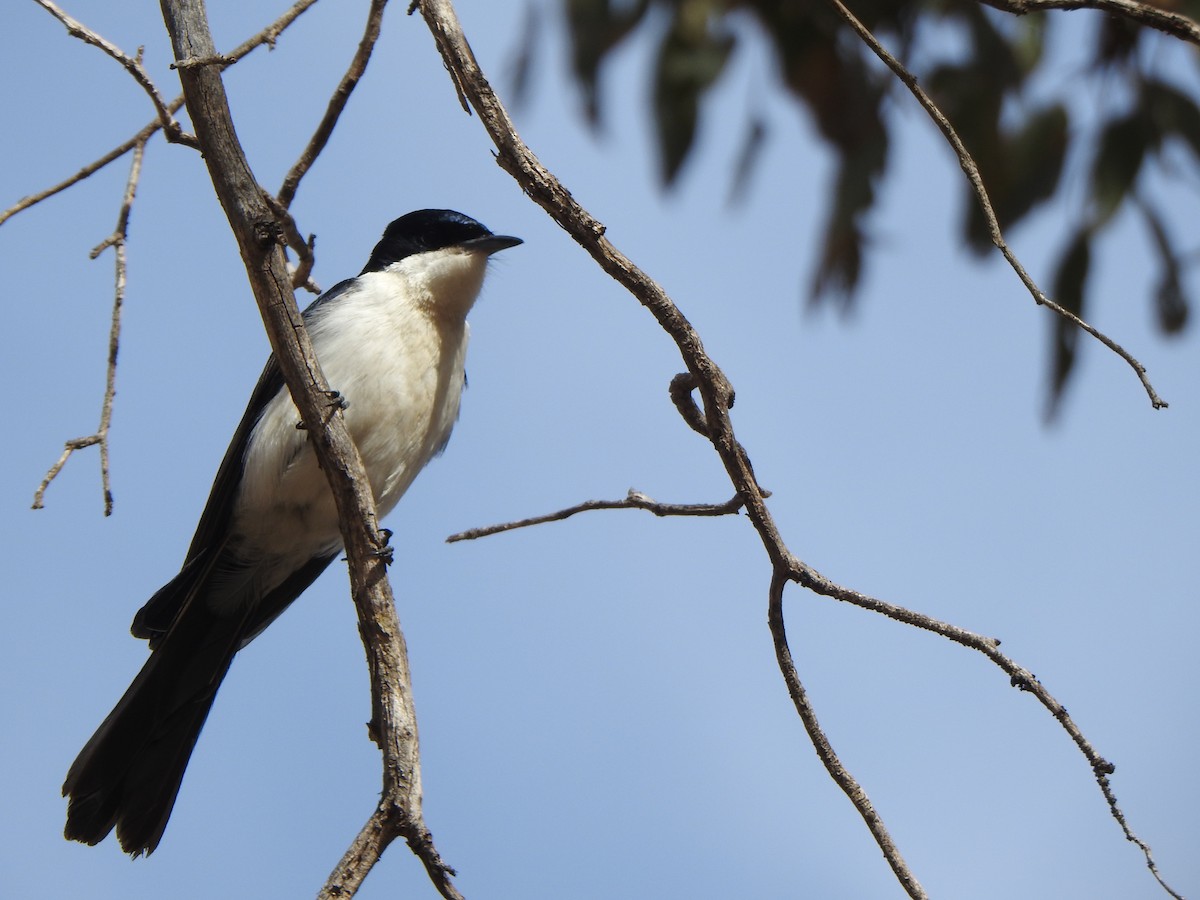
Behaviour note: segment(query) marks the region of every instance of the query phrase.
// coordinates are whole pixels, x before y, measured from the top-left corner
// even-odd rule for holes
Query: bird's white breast
[[[348,292],[316,311],[307,325],[326,380],[349,403],[343,415],[361,454],[381,517],[393,508],[422,467],[445,445],[458,414],[468,333],[465,317],[481,286],[485,259],[458,252],[431,260],[418,256],[419,266],[406,259],[384,271],[362,274]],[[234,532],[245,545],[277,560],[281,572],[295,561],[338,550],[342,545],[332,493],[302,430],[298,430],[299,415],[285,389],[268,404],[250,438],[235,514]]]

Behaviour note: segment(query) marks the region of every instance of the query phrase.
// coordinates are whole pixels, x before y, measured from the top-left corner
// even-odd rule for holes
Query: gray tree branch
[[[322,374],[297,306],[281,243],[282,225],[251,171],[235,133],[219,65],[196,62],[218,59],[202,0],[160,0],[176,60],[192,62],[178,68],[186,102],[217,195],[233,231],[275,355],[334,496],[349,565],[351,587],[370,670],[372,690],[371,734],[383,753],[383,797],[349,853],[332,877],[322,896],[350,896],[383,850],[397,837],[404,837],[419,856],[443,897],[459,897],[451,882],[452,871],[439,857],[423,820],[417,727],[406,648],[386,573],[388,554],[386,534],[379,529],[374,501],[359,454],[336,405],[331,409],[331,391]],[[351,855],[367,860],[360,866],[346,863]]]

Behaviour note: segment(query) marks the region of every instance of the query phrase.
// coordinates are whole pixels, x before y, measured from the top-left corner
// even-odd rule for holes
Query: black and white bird
[[[235,654],[280,615],[341,552],[342,543],[334,501],[274,358],[269,359],[223,459],[180,573],[150,598],[133,619],[132,634],[149,640],[151,654],[136,678],[70,767],[62,791],[69,799],[65,837],[95,845],[115,827],[122,850],[135,856],[151,853],[161,841],[191,754],[217,692]],[[472,218],[450,210],[420,210],[390,223],[359,276],[339,283],[309,306],[303,315],[326,380],[346,400],[345,423],[359,448],[381,517],[393,509],[421,469],[445,447],[459,410],[469,329],[465,319],[481,289],[489,256],[523,241],[494,233]]]

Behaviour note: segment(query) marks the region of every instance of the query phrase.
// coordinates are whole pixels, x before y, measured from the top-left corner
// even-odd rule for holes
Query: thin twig
[[[1004,238],[992,204],[974,159],[949,121],[929,96],[920,86],[916,77],[886,49],[840,0],[826,0],[830,5],[909,90],[941,131],[952,148],[975,193],[988,225],[990,238],[1030,293],[1037,304],[1044,306],[1090,335],[1125,360],[1138,376],[1154,409],[1166,408],[1168,404],[1158,396],[1148,378],[1145,367],[1120,345],[1073,313],[1052,300],[1038,287],[1011,249]]]
[[[21,200],[0,214],[0,224],[20,212],[78,183],[132,150],[135,154],[117,231],[92,251],[92,259],[109,246],[114,246],[116,252],[117,282],[109,342],[109,358],[99,431],[95,434],[66,441],[61,455],[50,468],[36,490],[32,506],[35,510],[43,508],[45,492],[75,451],[99,444],[105,516],[112,514],[112,501],[110,480],[108,433],[110,427],[115,386],[116,361],[119,348],[120,316],[124,298],[126,271],[125,237],[127,233],[129,212],[140,173],[145,146],[149,139],[164,126],[161,114],[128,140],[58,184]],[[231,65],[264,44],[273,47],[278,37],[297,17],[314,4],[317,0],[300,0],[285,13],[265,28],[239,45],[228,57]],[[185,103],[182,94],[164,106],[170,117]]]
[[[356,52],[328,104],[325,114],[300,157],[287,174],[276,198],[285,209],[290,207],[300,182],[325,146],[335,127],[353,91],[366,69],[381,29],[382,19],[388,0],[371,0],[365,30]]]
[[[66,13],[50,0],[34,0],[64,25],[70,35],[98,48],[122,65],[149,96],[168,141],[197,148],[195,136],[183,131],[143,65],[141,47],[135,57],[129,56],[114,44]]]
[[[768,620],[778,663],[794,705],[818,756],[833,780],[843,791],[858,811],[880,847],[905,891],[915,900],[927,900],[928,896],[907,865],[891,837],[885,824],[861,786],[840,760],[820,725],[815,712],[797,672],[788,643],[783,613],[783,596],[785,584],[791,579],[790,566],[775,569],[770,586]]]
[[[87,437],[73,439],[66,442],[63,453],[51,468],[35,492],[32,509],[43,509],[45,492],[75,450],[98,444],[100,449],[101,476],[104,499],[104,516],[112,515],[113,495],[111,490],[108,437],[111,425],[120,339],[121,319],[127,281],[127,263],[126,248],[130,215],[140,177],[146,141],[135,144],[131,168],[127,181],[116,227],[111,235],[94,248],[89,255],[94,261],[106,248],[113,247],[115,257],[115,285],[109,337],[105,387],[99,424],[97,432]]]
[[[1148,845],[1133,832],[1117,802],[1108,778],[1116,767],[1099,753],[1068,714],[1067,710],[1032,673],[999,650],[1001,642],[997,639],[980,635],[936,619],[838,585],[800,561],[792,559],[787,566],[787,577],[815,593],[881,614],[896,621],[929,631],[984,655],[1009,676],[1011,685],[1033,695],[1060,724],[1086,759],[1094,774],[1114,818],[1122,829],[1127,840],[1138,846],[1144,855],[1147,866],[1160,885],[1173,897],[1182,900],[1181,896],[1168,885],[1159,872]]]
[[[347,70],[338,85],[316,130],[299,158],[286,175],[279,192],[273,201],[284,224],[288,245],[296,255],[298,261],[293,276],[293,285],[312,291],[316,288],[309,278],[315,262],[313,251],[315,236],[310,234],[307,240],[302,237],[289,212],[300,182],[325,147],[354,89],[365,72],[381,29],[383,13],[388,0],[372,0],[363,36]]]
[[[475,528],[453,534],[446,538],[447,543],[478,539],[500,533],[566,519],[582,512],[598,510],[631,509],[645,510],[659,517],[712,517],[736,514],[744,504],[739,496],[719,504],[675,504],[661,503],[631,488],[624,500],[598,500],[586,501],[558,511],[511,522]]]
[[[75,185],[132,150],[140,143],[144,142],[162,128],[161,120],[156,118],[127,140],[99,158],[86,165],[73,175],[41,191],[23,198],[0,213],[0,225],[15,215]],[[302,13],[315,4],[318,0],[299,0],[290,9],[265,28],[242,43],[225,57],[228,65],[234,64],[259,47],[265,45],[273,48],[278,38]],[[184,98],[181,94],[165,105],[166,110],[173,115],[184,105]]]
[[[1200,45],[1200,24],[1186,15],[1158,6],[1133,0],[980,0],[984,3],[995,8],[1018,16],[1045,10],[1062,10],[1067,11],[1089,9],[1102,11],[1130,20],[1188,42]]]
[[[0,225],[15,215],[67,189],[80,182],[145,142],[162,128],[161,122],[156,118],[127,140],[99,158],[85,166],[73,175],[50,187],[21,199],[12,206],[0,213]],[[179,95],[165,107],[173,113],[183,106],[183,96]]]

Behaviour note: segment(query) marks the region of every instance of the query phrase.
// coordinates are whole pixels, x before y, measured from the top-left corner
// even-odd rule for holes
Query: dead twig
[[[1130,20],[1188,42],[1200,45],[1200,23],[1185,15],[1162,6],[1130,0],[981,0],[984,4],[1018,16],[1045,10],[1062,10],[1067,11],[1087,9],[1098,10]]]
[[[121,315],[125,292],[127,268],[126,245],[129,215],[139,179],[146,144],[184,104],[183,94],[164,105],[156,90],[151,91],[161,114],[129,139],[63,181],[34,195],[27,196],[0,214],[0,224],[22,211],[80,182],[130,151],[135,152],[116,231],[90,253],[92,260],[111,245],[115,251],[116,285],[109,345],[105,392],[98,431],[91,435],[65,441],[63,451],[36,489],[32,506],[35,510],[44,508],[44,494],[75,451],[95,445],[100,447],[101,474],[105,516],[111,515],[113,503],[110,479],[108,432],[110,428],[115,390],[116,365],[119,348]],[[273,47],[276,39],[299,16],[317,0],[300,0],[278,19],[237,47],[226,59],[232,64],[264,44]],[[111,44],[68,16],[47,0],[36,1],[62,21],[70,33],[99,47],[125,64],[131,60]],[[309,279],[312,258],[310,237],[308,244],[307,267],[302,264],[296,274],[303,286],[315,288]],[[134,67],[144,74],[139,53]],[[285,220],[295,227],[289,214]]]
[[[660,517],[712,517],[736,514],[744,505],[739,496],[719,504],[675,504],[661,503],[631,488],[623,500],[596,500],[588,501],[551,513],[511,522],[475,528],[453,534],[446,538],[446,543],[473,540],[513,530],[566,519],[583,512],[599,510],[632,509],[644,510]]]
[[[106,248],[113,247],[115,258],[115,286],[108,346],[106,378],[99,425],[96,433],[86,437],[68,440],[60,457],[51,467],[35,492],[32,509],[43,509],[45,492],[64,466],[74,451],[99,444],[102,488],[104,499],[104,516],[112,515],[113,497],[111,488],[108,439],[112,417],[122,313],[127,281],[127,261],[126,248],[130,215],[140,177],[146,144],[145,139],[135,145],[132,164],[125,189],[116,227],[111,235],[94,248],[89,255],[94,261]]]
[[[286,175],[279,191],[273,200],[284,223],[288,246],[296,255],[298,261],[293,276],[293,284],[316,293],[320,292],[309,279],[315,262],[313,251],[315,236],[310,234],[307,240],[302,237],[291,216],[289,210],[301,181],[325,147],[345,108],[352,93],[365,72],[381,30],[383,14],[388,0],[371,0],[363,36],[347,70],[331,97],[325,113],[301,155]]]
[[[197,148],[195,136],[184,132],[142,64],[142,47],[133,58],[122,51],[117,46],[66,13],[50,0],[34,0],[63,24],[70,35],[98,48],[122,65],[149,96],[158,116],[159,122],[168,141]]]
[[[278,201],[285,209],[290,207],[301,180],[324,148],[357,84],[365,72],[381,29],[383,14],[388,0],[371,0],[365,30],[354,57],[330,99],[325,114],[302,154],[286,175],[277,196]]]
[[[1056,719],[1086,759],[1108,804],[1111,814],[1122,829],[1127,840],[1139,847],[1152,874],[1167,893],[1178,900],[1183,898],[1168,885],[1159,872],[1148,845],[1133,832],[1117,802],[1108,777],[1115,772],[1115,766],[1099,753],[1068,714],[1067,710],[1031,672],[1000,651],[1000,640],[978,634],[836,584],[799,560],[790,557],[781,569],[787,578],[814,592],[885,616],[896,621],[929,631],[982,654],[1008,675],[1012,686],[1030,694]]]
[[[92,162],[84,166],[73,175],[41,191],[23,198],[0,213],[0,225],[17,214],[73,186],[133,150],[139,143],[143,143],[162,128],[161,118],[156,118],[127,140]],[[302,13],[315,4],[318,0],[299,0],[291,8],[269,25],[245,41],[224,57],[225,65],[232,65],[259,47],[265,45],[273,48],[278,38]],[[182,94],[165,104],[165,109],[172,115],[184,106],[184,98]]]

